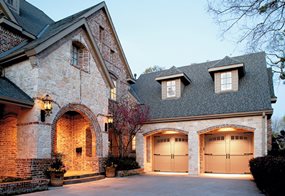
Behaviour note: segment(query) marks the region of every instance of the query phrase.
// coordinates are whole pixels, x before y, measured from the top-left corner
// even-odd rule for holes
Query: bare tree
[[[208,10],[214,17],[216,22],[223,27],[222,35],[236,29],[235,34],[237,31],[240,36],[237,43],[246,42],[248,47],[251,51],[260,50],[266,51],[270,66],[272,66],[274,73],[278,73],[281,79],[285,81],[285,53],[284,49],[285,45],[285,1],[283,0],[212,0],[208,0]]]
[[[145,71],[143,73],[145,74],[154,72],[161,71],[165,69],[164,67],[161,67],[157,65],[153,65],[155,66],[151,66],[145,69]]]
[[[145,105],[136,103],[131,101],[127,99],[125,99],[119,103],[113,104],[111,109],[113,116],[113,125],[112,130],[115,137],[115,141],[118,148],[119,157],[127,157],[130,153],[130,146],[132,141],[136,135],[141,129],[144,123],[148,120],[149,116],[149,108]]]

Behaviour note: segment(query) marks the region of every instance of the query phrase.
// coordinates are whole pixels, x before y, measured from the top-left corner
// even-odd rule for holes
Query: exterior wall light
[[[50,115],[52,112],[52,101],[51,97],[48,94],[42,99],[43,103],[43,110],[41,110],[41,121],[44,122],[45,122],[45,117],[50,116]]]
[[[105,132],[108,132],[109,128],[111,128],[111,127],[113,123],[113,115],[111,114],[106,114],[108,115],[103,114],[99,114],[101,113],[97,114],[97,117],[100,116],[106,117],[107,118],[107,122],[105,121],[106,122],[105,125]]]

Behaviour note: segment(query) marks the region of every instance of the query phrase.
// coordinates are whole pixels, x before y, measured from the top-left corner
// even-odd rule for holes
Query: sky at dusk
[[[130,0],[105,0],[110,13],[118,35],[128,61],[133,73],[141,74],[148,66],[158,65],[165,68],[169,68],[174,65],[178,67],[191,64],[220,59],[226,56],[235,56],[247,53],[243,44],[235,44],[238,37],[238,30],[234,33],[226,34],[225,39],[221,38],[221,33],[219,27],[207,11],[207,0],[194,1],[184,0],[175,1],[165,0],[142,0],[138,1]],[[26,0],[39,8],[56,21],[101,2],[98,0],[51,0],[46,1],[38,0]],[[277,104],[273,105],[274,109],[274,117],[280,117],[285,115],[285,85],[278,80],[275,80],[275,92],[278,98]]]

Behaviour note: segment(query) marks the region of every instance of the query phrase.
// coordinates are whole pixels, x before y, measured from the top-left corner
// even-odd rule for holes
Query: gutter
[[[271,110],[266,110],[250,112],[229,113],[227,114],[214,114],[208,115],[192,116],[182,117],[168,118],[152,119],[145,123],[146,124],[164,123],[169,122],[180,122],[187,121],[204,120],[213,119],[230,118],[239,117],[258,116],[263,115],[264,112],[264,115],[270,115],[273,113],[273,109],[269,109]]]

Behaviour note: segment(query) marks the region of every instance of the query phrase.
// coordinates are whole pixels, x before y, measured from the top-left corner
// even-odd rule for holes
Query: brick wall
[[[16,34],[9,30],[1,26],[0,27],[0,54],[18,45],[27,39],[21,36]]]
[[[15,116],[8,116],[1,120],[0,121],[0,172],[0,176],[16,176],[16,166],[17,146],[17,129],[16,124],[17,126],[17,120]]]
[[[5,183],[1,183],[0,186],[0,194],[3,195],[14,195],[32,192],[36,191],[40,191],[47,190],[48,188],[48,186],[49,180],[45,179],[36,179],[32,180],[24,181]]]
[[[89,17],[87,20],[93,35],[100,50],[103,58],[106,64],[109,71],[117,77],[117,100],[123,99],[128,93],[129,86],[127,82],[128,74],[126,70],[126,66],[123,60],[122,61],[123,57],[118,45],[117,44],[114,33],[112,31],[111,26],[105,13],[101,10],[100,10]],[[100,37],[100,26],[104,29]]]
[[[83,171],[87,171],[98,172],[99,168],[98,162],[98,158],[96,156],[96,150],[95,152],[96,147],[95,134],[90,130],[88,121],[83,118],[80,114],[72,115],[65,114],[58,120],[57,124],[57,128],[56,135],[57,133],[56,151],[64,154],[64,163],[68,170]]]
[[[34,178],[32,179],[39,178],[46,178],[45,173],[45,172],[50,165],[51,161],[51,159],[17,159],[16,161],[17,165],[16,174],[17,172],[17,177],[24,178]]]

